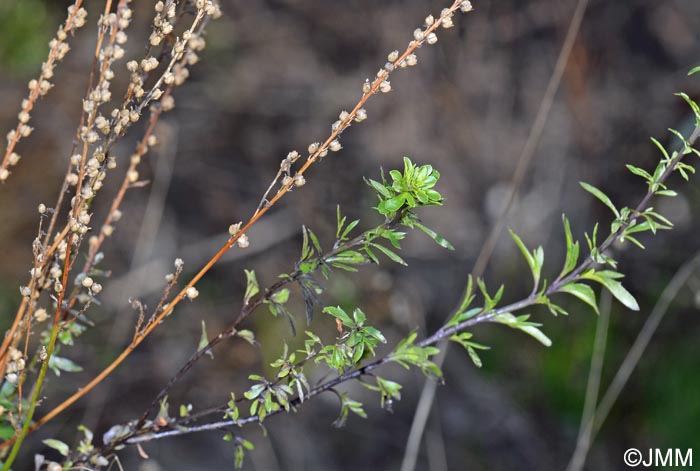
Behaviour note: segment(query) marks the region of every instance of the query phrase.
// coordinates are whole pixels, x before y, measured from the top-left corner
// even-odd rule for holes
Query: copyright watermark
[[[656,468],[664,466],[681,468],[693,466],[693,449],[688,449],[684,450],[677,448],[662,449],[656,448],[651,448],[646,450],[642,450],[635,448],[628,448],[623,455],[623,460],[626,465],[630,467]]]

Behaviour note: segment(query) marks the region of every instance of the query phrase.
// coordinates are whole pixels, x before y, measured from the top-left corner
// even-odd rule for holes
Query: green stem
[[[9,471],[11,466],[15,459],[28,432],[39,398],[48,367],[50,359],[54,349],[59,330],[59,323],[55,323],[52,329],[48,347],[46,360],[42,364],[34,389],[30,403],[29,410],[22,428],[7,459],[2,467],[2,471]]]

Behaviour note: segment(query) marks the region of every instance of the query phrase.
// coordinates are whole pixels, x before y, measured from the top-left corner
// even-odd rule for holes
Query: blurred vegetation
[[[4,0],[0,5],[0,66],[6,74],[20,76],[35,72],[46,56],[48,48],[47,44],[58,27],[58,18],[54,4],[39,0]]]

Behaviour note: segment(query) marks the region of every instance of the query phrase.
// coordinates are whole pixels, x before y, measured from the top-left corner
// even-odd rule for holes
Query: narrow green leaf
[[[591,185],[584,182],[580,182],[580,185],[587,191],[593,195],[606,205],[614,213],[617,218],[621,217],[620,216],[619,212],[607,195],[597,188]]]
[[[578,298],[586,303],[592,307],[597,314],[599,314],[595,293],[591,287],[585,284],[579,283],[571,283],[560,288],[560,291],[570,294]]]
[[[566,257],[564,266],[560,276],[560,278],[571,272],[576,266],[578,261],[580,248],[578,241],[574,242],[568,218],[564,215],[562,215],[565,230],[566,244]]]
[[[55,439],[46,439],[41,442],[47,446],[57,451],[64,456],[68,456],[70,450],[69,446],[65,443],[59,440]]]
[[[458,309],[458,313],[462,313],[465,312],[473,300],[475,296],[473,294],[473,278],[471,274],[468,277],[468,281],[462,301]]]
[[[620,278],[622,275],[618,273],[609,271],[601,272],[596,272],[593,270],[583,274],[582,277],[596,281],[600,283],[608,289],[614,297],[624,305],[631,310],[637,311],[639,310],[639,306],[633,295],[626,290],[621,283],[613,278]]]
[[[323,312],[331,315],[336,318],[340,319],[343,324],[348,327],[352,327],[354,324],[352,320],[346,312],[341,308],[332,306],[328,306],[323,309]]]
[[[366,179],[367,183],[379,194],[385,198],[391,198],[392,194],[385,186],[378,182],[371,179]]]
[[[206,330],[206,325],[204,320],[202,320],[201,323],[202,332],[201,333],[200,339],[197,350],[201,350],[206,347],[209,343],[209,342]],[[210,349],[207,353],[210,357],[211,358],[213,358],[213,354]]]
[[[449,250],[455,250],[454,246],[451,243],[431,229],[418,222],[414,222],[414,225],[424,232],[440,246]]]
[[[552,343],[550,339],[538,328],[539,324],[529,322],[525,322],[528,316],[522,316],[516,317],[510,313],[503,313],[494,317],[495,321],[503,324],[515,329],[518,329],[534,338],[545,346],[549,347]]]
[[[515,232],[510,229],[509,228],[509,232],[511,236],[520,250],[522,254],[526,260],[534,276],[535,268],[535,260],[534,258],[520,238]]]
[[[653,179],[651,173],[650,175],[647,171],[629,164],[626,165],[626,166],[628,170],[632,173],[645,179],[650,182]]]
[[[252,270],[244,270],[246,277],[246,290],[244,296],[244,304],[248,304],[249,300],[259,292],[259,286],[257,281],[255,272]]]
[[[379,244],[371,243],[370,245],[384,253],[387,257],[393,261],[402,265],[407,266],[407,263],[398,255],[389,249]]]

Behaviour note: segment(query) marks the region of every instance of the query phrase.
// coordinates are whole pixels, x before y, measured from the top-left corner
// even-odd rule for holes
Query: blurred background
[[[212,337],[239,312],[245,287],[244,267],[255,270],[262,287],[275,283],[278,274],[290,271],[300,254],[302,223],[313,228],[326,248],[334,242],[336,205],[367,229],[378,223],[374,197],[361,177],[378,178],[380,169],[401,168],[403,155],[442,171],[438,189],[447,199],[443,207],[424,212],[424,222],[451,241],[458,250],[449,253],[420,233],[409,235],[400,254],[410,265],[365,266],[359,273],[333,272],[322,298],[326,304],[361,307],[392,343],[417,327],[422,335],[439,327],[458,302],[467,277],[509,193],[517,159],[530,132],[576,4],[574,0],[474,1],[475,12],[455,17],[456,28],[440,32],[438,45],[419,50],[419,66],[392,76],[393,93],[373,98],[366,107],[370,118],[343,134],[343,149],[309,170],[306,186],[291,193],[250,231],[251,248],[232,251],[198,286],[202,296],[194,303],[185,303],[106,382],[28,440],[22,470],[34,465],[31,450],[53,456],[40,440],[51,436],[75,444],[77,424],[85,424],[100,436],[112,425],[138,417],[173,373],[197,347],[203,319]],[[124,218],[105,245],[104,267],[112,271],[100,301],[88,314],[96,324],[75,347],[61,351],[85,370],[49,380],[42,409],[46,411],[100,371],[130,341],[136,316],[127,301],[133,297],[155,306],[174,258],[183,257],[188,276],[200,268],[225,240],[229,224],[249,217],[287,152],[326,138],[339,112],[355,105],[366,77],[373,77],[392,49],[402,50],[428,13],[437,14],[448,2],[421,0],[269,0],[257,2],[221,0],[225,16],[211,24],[201,62],[192,68],[190,81],[175,92],[176,108],[162,117],[156,131],[160,143],[145,159],[140,172],[152,185],[129,191],[123,205]],[[688,133],[694,123],[677,91],[698,96],[700,83],[686,72],[700,62],[700,3],[692,0],[629,0],[622,2],[591,0],[543,133],[507,223],[529,246],[545,246],[547,276],[556,277],[563,259],[561,213],[566,213],[579,240],[599,220],[608,228],[610,213],[577,185],[583,180],[602,188],[619,205],[635,206],[647,188],[627,171],[625,163],[652,168],[660,156],[648,136],[676,146],[665,129],[673,127]],[[564,299],[571,316],[554,318],[544,310],[531,311],[555,344],[547,349],[515,330],[485,325],[474,330],[477,341],[493,347],[482,355],[483,369],[475,368],[463,350],[451,347],[444,367],[446,384],[439,387],[418,459],[418,470],[564,470],[576,445],[597,316],[583,304]],[[692,278],[679,293],[591,449],[587,469],[623,470],[622,452],[630,447],[697,447],[700,434],[698,276]],[[95,22],[102,2],[88,2],[89,22],[70,43],[73,50],[56,70],[55,87],[36,107],[31,120],[37,131],[17,146],[23,159],[0,191],[1,226],[0,303],[5,330],[19,301],[18,286],[27,282],[39,203],[54,204],[70,153],[95,42]],[[321,396],[294,414],[266,420],[267,439],[258,426],[241,430],[256,446],[244,465],[249,470],[398,470],[424,378],[420,373],[388,368],[383,376],[403,383],[403,397],[391,413],[381,410],[376,394],[349,383],[344,390],[365,404],[369,418],[350,417],[345,429],[332,428],[339,406],[333,394]],[[631,313],[614,301],[601,386],[606,388],[670,277],[700,249],[695,230],[700,219],[700,196],[696,178],[685,184],[676,175],[670,183],[680,195],[654,204],[676,225],[674,231],[642,238],[648,250],[619,246],[620,269],[642,309]],[[67,1],[7,0],[0,2],[0,129],[13,129],[28,80],[37,74],[53,32],[64,17]],[[281,352],[283,338],[296,349],[303,339],[292,337],[287,322],[261,309],[246,325],[256,332],[261,348],[230,340],[217,348],[214,360],[205,359],[171,392],[170,404],[193,403],[194,411],[226,402],[230,391],[245,391],[248,373],[264,371]],[[129,448],[119,454],[127,470],[231,469],[234,449],[218,431],[144,444],[148,461]],[[532,278],[505,231],[484,274],[489,285],[506,284],[506,303],[528,295]],[[115,150],[119,162],[95,206],[93,221],[102,221],[143,127],[132,129]],[[127,57],[141,57],[154,2],[133,2],[136,20],[130,28]],[[312,328],[332,339],[334,324],[317,311]],[[293,289],[291,305],[300,330],[304,328],[303,298]],[[124,89],[124,61],[116,67],[115,90]]]

